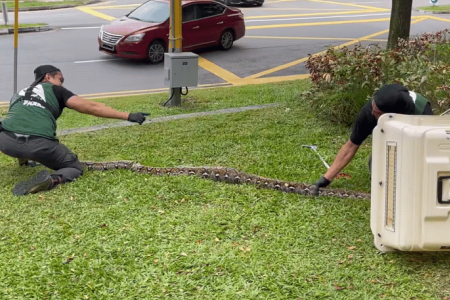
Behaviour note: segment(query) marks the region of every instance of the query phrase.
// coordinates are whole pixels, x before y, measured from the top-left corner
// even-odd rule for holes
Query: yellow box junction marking
[[[271,15],[253,16],[245,17],[245,20],[258,19],[282,18],[297,17],[301,17],[322,16],[328,16],[331,14],[328,12],[323,12],[319,13],[313,13],[293,14],[275,15]],[[355,11],[334,12],[333,15],[342,15],[353,14],[364,13],[368,13],[375,12],[372,10],[353,10]]]
[[[296,65],[305,62],[310,57],[305,57],[298,60],[285,64],[276,67],[256,74],[246,77],[246,79],[253,79],[267,75]],[[389,32],[389,29],[382,31],[365,36],[334,47],[332,48],[334,49],[338,49],[358,43],[358,42],[368,40],[380,35],[384,34]],[[427,19],[427,17],[423,17],[411,22],[411,24],[415,24],[422,21]],[[324,51],[322,51],[312,55],[313,56],[321,55],[327,52],[326,51],[325,49]]]
[[[345,3],[332,1],[318,0],[308,0],[311,2],[322,3],[339,5],[344,6],[348,6],[367,9],[377,12],[379,12],[384,11],[382,12],[388,11],[392,11],[389,9],[379,8],[371,6],[360,5],[356,4]]]
[[[234,85],[256,84],[291,80],[309,78],[308,74],[285,76],[281,76],[266,78],[258,78],[267,75],[296,65],[306,61],[310,57],[305,57],[286,64],[281,65],[253,75],[243,78],[236,75],[229,71],[224,69],[204,58],[199,57],[199,66],[224,80],[228,83]],[[390,18],[379,18],[377,19],[356,20],[324,22],[285,24],[272,25],[248,26],[247,30],[267,28],[279,28],[294,27],[317,26],[347,24],[366,23],[390,21]],[[371,12],[390,11],[374,7],[352,4],[321,0],[307,0],[307,1],[331,4],[344,5],[366,9],[364,10],[343,12],[342,14],[349,14],[365,12]],[[385,30],[356,39],[352,39],[348,42],[333,48],[337,49],[357,43],[361,41],[368,40],[385,33],[389,32],[389,30]],[[94,9],[86,7],[78,7],[79,10],[106,20],[111,21],[117,18],[95,11]],[[323,15],[327,13],[314,13],[312,14],[280,15],[276,16],[254,16],[246,18],[247,19],[301,16]],[[416,20],[412,24],[428,19],[432,19],[449,22],[447,19],[436,17],[411,17]],[[95,7],[95,9],[108,8],[108,9],[117,8],[123,8],[131,6],[138,6],[134,4],[129,4],[131,5]],[[314,56],[323,54],[327,51],[325,50],[313,55]],[[330,38],[315,38],[318,39],[332,39]],[[334,40],[343,40],[336,37]],[[275,38],[273,37],[264,37],[267,38]]]
[[[109,21],[115,20],[116,18],[102,13],[98,12],[93,9],[84,6],[82,7],[77,7],[77,9],[84,12],[95,16],[100,18],[105,19]]]
[[[246,34],[245,38],[262,39],[278,39],[299,40],[322,40],[343,41],[350,41],[356,39],[354,38],[343,38],[323,37],[298,37],[278,36],[247,36]],[[366,39],[366,41],[380,42],[384,42],[388,40],[384,39]]]

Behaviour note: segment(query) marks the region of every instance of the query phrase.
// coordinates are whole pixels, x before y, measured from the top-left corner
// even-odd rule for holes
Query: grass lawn
[[[20,8],[41,7],[50,7],[70,5],[77,5],[75,6],[83,5],[88,2],[88,0],[76,1],[77,0],[71,1],[36,1],[20,0],[19,3],[19,10]],[[6,3],[8,8],[14,8],[15,6],[15,1],[7,0]]]
[[[433,11],[437,11],[450,12],[450,5],[433,5],[435,6],[418,7],[419,10]]]
[[[19,167],[13,159],[1,154],[0,159],[0,254],[0,299],[380,299],[443,299],[450,294],[449,282],[450,260],[446,253],[379,253],[373,245],[373,236],[370,230],[370,202],[335,198],[314,198],[261,189],[248,185],[234,185],[185,176],[159,177],[122,170],[87,173],[75,182],[60,186],[51,191],[22,197],[12,197],[11,190],[15,183],[27,178],[42,168]],[[166,94],[106,99],[102,101],[121,110],[152,112],[152,117],[276,102],[279,106],[233,114],[209,116],[63,136],[60,140],[78,154],[81,160],[134,160],[149,166],[225,166],[268,177],[311,183],[320,177],[325,168],[314,152],[300,145],[315,144],[323,157],[331,163],[340,146],[349,138],[349,130],[315,118],[307,101],[298,96],[308,85],[305,81],[190,91],[180,108],[162,108]],[[346,171],[353,178],[336,180],[331,186],[362,191],[369,191],[370,181],[366,165],[371,141],[365,143]],[[66,111],[58,124],[60,129],[86,126],[110,120],[96,119]]]

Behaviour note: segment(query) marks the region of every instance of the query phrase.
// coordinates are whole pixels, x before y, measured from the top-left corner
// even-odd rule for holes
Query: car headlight
[[[104,28],[103,24],[100,29],[99,35],[99,39],[102,39],[103,33],[103,26]]]
[[[132,35],[128,37],[123,41],[127,42],[140,42],[144,36],[146,34],[144,33],[140,33],[138,34]]]

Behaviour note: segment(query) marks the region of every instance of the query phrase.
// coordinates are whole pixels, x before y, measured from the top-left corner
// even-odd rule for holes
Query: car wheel
[[[158,41],[154,41],[149,45],[147,55],[148,53],[147,61],[151,63],[152,64],[156,64],[160,63],[164,60],[164,56],[165,48],[163,42],[156,40]]]
[[[232,46],[234,41],[234,37],[233,33],[229,30],[227,30],[223,32],[220,38],[220,47],[224,50],[229,50]]]

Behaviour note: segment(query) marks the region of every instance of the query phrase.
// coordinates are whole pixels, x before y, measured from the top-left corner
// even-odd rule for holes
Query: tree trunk
[[[390,22],[389,35],[388,40],[387,49],[393,49],[397,44],[399,39],[408,39],[410,31],[411,19],[412,4],[413,0],[392,0],[392,6]]]

